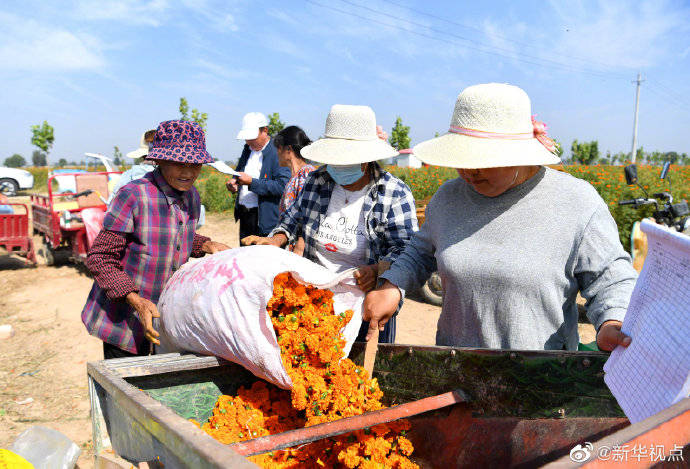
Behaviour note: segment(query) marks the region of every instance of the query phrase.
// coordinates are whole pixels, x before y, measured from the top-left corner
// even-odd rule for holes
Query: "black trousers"
[[[263,236],[259,229],[258,222],[258,208],[254,207],[249,209],[240,204],[236,204],[236,215],[240,224],[239,231],[239,236],[240,240],[248,236],[252,235]]]
[[[131,357],[142,356],[146,356],[150,354],[150,349],[137,353],[132,353],[124,350],[116,346],[106,342],[103,342],[104,359],[124,358]]]

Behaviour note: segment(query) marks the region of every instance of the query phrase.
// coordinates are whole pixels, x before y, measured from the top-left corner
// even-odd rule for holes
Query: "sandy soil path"
[[[84,468],[94,467],[86,374],[86,362],[102,359],[102,342],[88,335],[81,322],[80,313],[92,284],[90,277],[81,269],[72,265],[49,267],[26,268],[21,259],[0,254],[0,324],[11,324],[16,332],[13,338],[0,340],[0,448],[8,446],[22,431],[33,425],[44,425],[64,433],[82,448],[79,467]],[[423,303],[414,293],[405,303],[399,317],[397,339],[399,343],[424,344],[433,345],[440,308]],[[199,232],[234,247],[238,245],[238,228],[231,216],[224,214],[208,214],[206,224]],[[582,342],[591,340],[591,326],[583,325],[580,331],[587,333]],[[33,402],[26,404],[17,403],[32,397]]]
[[[28,268],[20,258],[0,255],[0,324],[11,324],[16,334],[10,339],[0,340],[0,448],[6,447],[23,431],[33,425],[44,425],[64,433],[83,449],[78,466],[85,468],[93,466],[93,458],[86,372],[86,362],[102,359],[102,342],[88,334],[81,322],[80,314],[93,282],[84,270],[73,265]],[[203,234],[237,246],[237,226],[227,215],[210,214],[207,219],[208,224],[199,231]],[[16,404],[30,398],[34,401],[28,404]],[[40,246],[40,239],[34,241]]]

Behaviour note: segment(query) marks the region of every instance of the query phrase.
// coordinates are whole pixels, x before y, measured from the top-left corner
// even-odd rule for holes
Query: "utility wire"
[[[367,10],[380,15],[393,19],[406,22],[414,26],[426,28],[434,32],[446,35],[464,41],[471,43],[483,48],[491,49],[508,53],[508,57],[519,55],[526,57],[533,60],[538,60],[551,63],[563,67],[570,67],[574,70],[577,70],[569,64],[553,60],[527,54],[509,49],[487,45],[469,38],[434,28],[430,26],[410,20],[389,14],[389,13],[374,9],[370,7],[353,2],[349,0],[339,0],[344,3]],[[603,74],[608,72],[588,70],[582,70],[586,73]],[[618,75],[617,78],[625,78],[621,75]],[[615,75],[611,74],[612,78]]]
[[[460,44],[456,41],[452,41],[442,38],[422,33],[418,31],[406,28],[399,25],[385,22],[369,17],[320,3],[313,0],[305,0],[306,2],[334,11],[388,27],[456,46],[461,45],[465,48],[487,54],[501,57],[506,59],[510,59],[542,67],[558,69],[569,72],[589,74],[603,78],[622,78],[622,76],[615,76],[609,73],[585,70],[576,68],[569,65],[535,57],[536,60],[552,62],[550,65],[514,56],[510,56],[483,48]],[[429,29],[425,24],[420,26]],[[402,21],[410,22],[409,20],[401,19]],[[444,34],[449,34],[445,32],[436,30]],[[526,55],[524,54],[509,52],[521,55]],[[468,41],[468,39],[459,37],[462,39]]]
[[[446,18],[413,8],[396,1],[388,0],[381,0],[387,3],[403,8],[421,15],[436,19],[460,27],[476,31],[484,35],[527,47],[534,48],[534,43],[530,43],[518,41],[511,38],[493,33],[488,33],[480,28],[450,20]],[[580,61],[602,67],[609,68],[609,64],[566,54],[558,54],[564,57]],[[620,78],[624,78],[622,75]]]
[[[648,80],[646,90],[650,91],[650,92],[663,100],[668,104],[672,106],[681,111],[688,112],[689,107],[678,102],[676,99],[665,92],[655,84],[651,84]]]
[[[605,78],[628,78],[623,75],[579,69],[566,64],[524,54],[518,54],[544,62],[550,62],[550,65],[519,57],[510,56],[480,47],[462,44],[455,40],[450,40],[404,27],[398,24],[381,21],[367,16],[344,10],[312,0],[304,0],[308,3],[343,14],[405,32],[455,46],[460,46],[483,53],[542,67],[572,72],[589,74]],[[347,0],[341,0],[342,2],[402,21],[443,34],[448,35],[460,40],[476,44],[476,42],[464,37],[451,34],[444,31],[437,30],[426,25],[402,18],[399,18]],[[690,107],[690,103],[686,109],[677,102],[683,100],[663,89],[660,83],[656,82],[654,87],[646,86],[652,93],[666,101],[678,109],[687,112]],[[387,0],[383,0],[395,4],[397,3]],[[493,49],[507,50],[493,47]],[[512,54],[516,53],[508,50]]]
[[[660,90],[670,97],[676,102],[679,102],[686,106],[690,107],[690,102],[682,95],[678,94],[674,91],[657,80],[653,80],[653,84]]]

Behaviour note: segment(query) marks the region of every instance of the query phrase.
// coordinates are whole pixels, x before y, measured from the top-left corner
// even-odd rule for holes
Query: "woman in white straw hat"
[[[443,184],[426,208],[426,222],[405,250],[382,277],[386,282],[366,296],[363,316],[370,321],[370,332],[388,321],[404,293],[423,283],[437,268],[444,285],[444,302],[437,329],[436,345],[518,349],[558,349],[577,350],[579,341],[576,297],[579,290],[587,301],[587,315],[597,330],[597,345],[605,351],[620,345],[627,346],[631,340],[619,330],[637,277],[628,255],[621,246],[616,225],[605,204],[589,183],[543,166],[559,162],[553,141],[546,136],[546,126],[532,119],[530,101],[526,93],[518,87],[504,84],[483,84],[466,88],[458,97],[448,133],[415,146],[414,154],[426,163],[457,168],[460,177]]]
[[[375,286],[379,270],[387,267],[402,251],[418,228],[413,197],[410,190],[403,182],[381,168],[375,161],[398,155],[396,150],[378,137],[374,112],[367,106],[333,105],[327,118],[324,137],[302,149],[301,153],[305,158],[325,165],[310,174],[302,192],[292,206],[282,214],[278,225],[266,238],[246,237],[243,244],[270,244],[282,247],[294,240],[295,234],[300,233],[305,239],[304,256],[335,272],[357,267],[355,275],[361,290],[368,291]],[[393,343],[395,338],[395,318],[386,324],[379,337],[379,342]],[[368,324],[361,331],[361,339],[365,335]]]

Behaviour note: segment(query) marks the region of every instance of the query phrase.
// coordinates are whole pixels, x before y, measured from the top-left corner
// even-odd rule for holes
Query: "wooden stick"
[[[368,373],[369,377],[373,379],[373,370],[375,362],[375,359],[378,348],[379,330],[377,329],[368,342],[367,342],[364,355],[364,368]],[[379,261],[377,269],[377,278],[387,270],[390,268],[391,263],[387,261]]]
[[[364,359],[364,368],[367,372],[370,378],[374,377],[373,376],[373,370],[375,362],[376,355],[378,348],[379,331],[377,328],[372,336],[368,341],[365,348]]]

